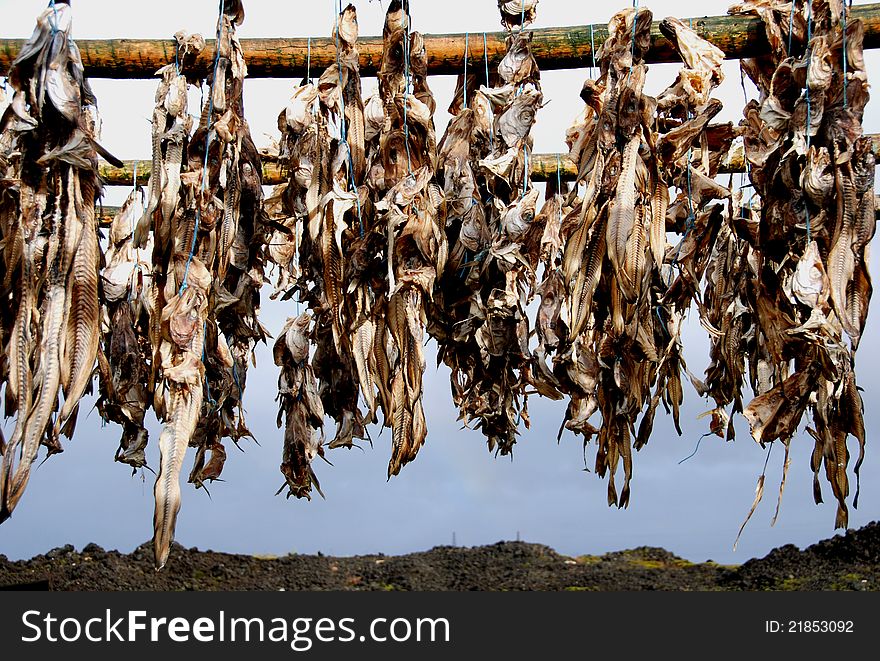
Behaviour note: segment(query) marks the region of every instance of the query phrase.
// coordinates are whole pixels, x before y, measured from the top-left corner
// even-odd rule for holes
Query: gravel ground
[[[399,556],[332,557],[321,555],[294,555],[267,558],[202,551],[174,546],[168,566],[160,572],[153,570],[151,544],[142,545],[129,555],[90,544],[78,552],[70,545],[24,561],[11,562],[0,554],[0,589],[91,590],[95,591],[136,590],[581,590],[875,590],[880,589],[880,523],[874,523],[818,543],[803,550],[791,544],[773,550],[767,556],[736,566],[688,562],[660,548],[644,547],[597,556],[568,557],[540,544],[505,542],[479,547],[436,547],[429,551]]]

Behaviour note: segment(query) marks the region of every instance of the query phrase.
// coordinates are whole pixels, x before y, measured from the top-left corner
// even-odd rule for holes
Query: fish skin
[[[186,125],[177,119],[174,125],[166,136],[166,155],[162,163],[162,181],[159,206],[162,216],[163,223],[170,226],[177,205],[181,183],[180,172],[183,159],[183,147],[187,134]]]
[[[658,272],[662,269],[666,250],[666,214],[669,204],[669,188],[658,176],[655,182],[654,191],[651,198],[651,222],[649,240],[650,249]]]
[[[230,252],[234,238],[238,230],[238,211],[240,207],[239,154],[238,149],[232,161],[227,167],[227,184],[224,194],[224,207],[217,247],[218,262],[217,267],[217,276],[222,281],[226,276],[230,258]]]
[[[570,316],[571,320],[571,337],[575,338],[582,333],[591,313],[593,297],[600,280],[602,272],[602,264],[606,254],[607,234],[605,230],[607,223],[607,213],[602,213],[601,218],[597,223],[591,233],[591,237],[585,252],[588,256],[588,260],[577,276],[575,287],[572,291]]]
[[[828,270],[831,298],[844,329],[851,338],[858,342],[861,330],[853,326],[851,318],[846,314],[847,307],[846,289],[854,274],[856,263],[852,249],[853,237],[853,218],[855,203],[853,185],[848,168],[838,167],[835,171],[837,186],[837,231],[828,258]]]
[[[157,106],[153,111],[152,148],[152,164],[149,185],[149,191],[145,211],[138,221],[135,229],[134,240],[134,248],[144,248],[148,238],[154,212],[159,208],[161,198],[163,170],[161,148],[161,136],[167,120],[167,112],[163,107]]]
[[[15,473],[13,468],[16,451],[24,435],[24,422],[29,416],[32,408],[33,392],[33,377],[30,365],[29,353],[25,348],[31,344],[29,327],[33,304],[31,289],[26,284],[16,321],[15,330],[10,342],[9,355],[14,357],[7,384],[7,389],[14,388],[18,413],[15,427],[3,453],[2,465],[0,465],[0,523],[11,515],[12,509],[7,503],[10,483]]]
[[[375,338],[375,325],[370,319],[366,319],[358,325],[354,333],[355,337],[353,347],[360,385],[361,393],[367,405],[370,419],[375,419],[377,403],[375,391],[375,383],[374,376],[378,370],[373,349]]]
[[[366,130],[364,114],[364,106],[361,93],[361,81],[357,66],[357,51],[355,50],[352,56],[352,63],[347,66],[348,70],[344,88],[342,90],[344,102],[344,112],[346,117],[348,133],[347,138],[350,150],[352,162],[353,177],[355,182],[362,182],[366,168],[366,155],[365,142]]]
[[[80,240],[74,258],[69,282],[70,300],[67,332],[68,336],[64,362],[70,365],[70,385],[65,391],[65,399],[54,425],[54,436],[57,437],[61,429],[74,414],[80,400],[91,381],[100,340],[99,325],[100,307],[98,297],[98,279],[99,249],[94,207],[90,205],[84,207],[81,217],[83,222]],[[84,194],[85,199],[94,198],[94,182],[83,180]],[[73,433],[68,432],[69,439]]]
[[[197,380],[193,379],[190,383],[174,384],[170,386],[170,419],[163,428],[158,442],[160,450],[160,467],[154,487],[155,510],[154,515],[154,551],[155,569],[160,570],[167,564],[181,502],[179,477],[186,449],[195,429],[202,400],[201,382],[203,378],[203,368],[198,360],[199,367]]]
[[[392,381],[391,393],[392,403],[392,452],[388,467],[388,478],[398,474],[410,449],[412,438],[412,414],[408,406],[403,371],[399,368]]]
[[[649,242],[649,238],[645,225],[644,218],[650,218],[650,208],[640,203],[636,208],[636,219],[626,243],[622,274],[629,290],[635,299],[641,298],[643,282],[646,274],[647,258],[646,249]]]
[[[636,201],[635,178],[636,162],[640,140],[640,136],[634,136],[627,144],[624,150],[620,176],[616,186],[615,197],[609,207],[606,235],[608,256],[618,280],[623,295],[629,301],[635,300],[636,294],[631,283],[625,277],[625,258],[627,241],[634,228],[636,217]]]
[[[600,174],[604,169],[604,157],[600,152],[597,156],[597,166],[593,171],[581,204],[581,211],[578,227],[566,243],[565,251],[563,259],[563,270],[567,281],[571,281],[580,270],[583,256],[590,229],[598,214],[593,204],[598,192]]]
[[[72,256],[71,236],[77,236],[78,215],[76,206],[77,198],[75,190],[79,179],[69,166],[65,165],[54,175],[56,190],[60,189],[51,217],[50,233],[46,263],[48,268],[46,297],[43,306],[45,310],[42,319],[42,336],[39,348],[40,377],[34,402],[26,418],[16,421],[23,425],[20,462],[7,479],[4,508],[7,518],[12,512],[22,496],[29,478],[30,468],[37,455],[39,446],[47,432],[51,414],[57,407],[58,393],[62,380],[62,357],[67,315],[67,294],[66,279]]]
[[[385,349],[385,340],[387,332],[386,316],[383,310],[377,310],[374,317],[375,328],[372,352],[372,358],[376,366],[376,377],[374,381],[378,389],[379,396],[378,401],[383,411],[384,425],[389,427],[392,417],[393,405],[391,388],[392,378],[388,355]]]

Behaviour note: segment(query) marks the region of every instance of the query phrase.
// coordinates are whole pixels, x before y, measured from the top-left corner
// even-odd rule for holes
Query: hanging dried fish
[[[813,462],[815,499],[821,503],[818,475],[822,462],[838,505],[835,527],[846,527],[849,453],[845,442],[851,434],[860,445],[857,476],[865,442],[861,400],[852,368],[864,326],[871,289],[865,247],[874,234],[874,158],[869,138],[862,136],[862,118],[869,90],[862,55],[864,25],[856,18],[843,23],[844,5],[838,0],[796,0],[784,13],[768,11],[763,2],[745,2],[731,9],[732,14],[761,14],[772,49],[768,55],[742,61],[742,67],[761,92],[760,99],[745,106],[743,128],[751,182],[760,198],[738,216],[728,250],[715,252],[713,272],[719,274],[733,261],[745,295],[728,294],[735,317],[726,312],[718,325],[723,295],[713,300],[713,363],[707,384],[720,404],[733,397],[738,401],[740,384],[745,370],[740,352],[749,358],[749,379],[756,396],[742,411],[750,423],[753,437],[762,445],[779,439],[787,447],[805,412],[810,411],[813,425],[807,429],[816,441]],[[733,339],[724,333],[731,323],[736,324]],[[715,275],[716,289],[726,287]]]
[[[427,82],[427,56],[422,35],[412,31],[408,3],[392,2],[386,15],[383,56],[379,76],[379,93],[384,108],[385,122],[377,137],[378,148],[371,150],[374,158],[369,167],[376,212],[375,234],[385,235],[386,279],[372,278],[373,304],[371,318],[359,330],[359,359],[361,380],[365,385],[376,384],[385,425],[392,427],[392,450],[387,475],[396,475],[402,466],[415,458],[428,435],[423,407],[424,338],[428,306],[432,298],[437,274],[443,271],[447,253],[446,241],[442,229],[445,225],[445,206],[442,193],[435,181],[437,150],[433,115],[436,104]],[[357,300],[369,300],[369,295],[358,295]],[[368,348],[370,334],[372,338],[372,357]]]
[[[294,325],[317,349],[308,371],[320,399],[317,405],[337,422],[337,434],[327,447],[353,447],[355,440],[365,438],[365,424],[374,418],[375,407],[365,416],[359,408],[358,399],[363,376],[359,371],[358,349],[363,347],[364,332],[363,317],[373,307],[363,299],[370,291],[360,288],[355,296],[352,272],[361,267],[357,260],[364,255],[358,247],[370,222],[366,188],[361,186],[367,166],[367,131],[359,72],[357,15],[353,5],[346,6],[339,15],[333,31],[337,47],[337,63],[327,68],[316,83],[305,79],[295,91],[288,106],[278,118],[282,135],[279,158],[290,174],[289,182],[276,192],[282,212],[271,240],[270,258],[280,269],[275,296],[296,297],[310,307],[314,324],[301,315]],[[306,408],[292,405],[282,396],[280,413],[286,413],[284,462],[281,466],[291,495],[308,498],[312,484],[318,485],[308,464],[322,446],[314,446],[306,430]],[[283,368],[281,378],[289,384],[302,381],[303,373],[288,366],[277,352],[283,349],[276,343],[276,359]],[[364,392],[365,401],[371,403],[370,393]]]
[[[188,85],[197,82],[188,72],[206,43],[199,35],[177,34],[177,61],[163,68],[153,118],[153,164],[144,211],[133,230],[128,230],[134,199],[130,199],[112,226],[113,256],[103,279],[116,292],[108,301],[105,353],[101,361],[102,397],[98,405],[105,417],[123,423],[123,438],[116,458],[136,468],[145,465],[144,449],[147,439],[142,417],[150,402],[164,425],[159,441],[160,463],[155,489],[154,546],[157,568],[167,561],[180,502],[179,476],[187,446],[197,448],[189,480],[198,488],[220,477],[226,457],[224,437],[236,442],[251,435],[244,421],[243,401],[248,363],[252,361],[255,343],[268,337],[257,317],[270,226],[263,207],[262,164],[244,117],[243,86],[247,71],[235,30],[244,13],[240,2],[226,2],[218,22],[218,39],[209,88],[199,125],[194,132],[187,108]],[[140,265],[149,253],[149,269]]]
[[[438,167],[447,200],[447,234],[451,256],[440,280],[439,298],[432,310],[431,334],[439,344],[439,356],[451,369],[453,400],[466,424],[472,423],[485,434],[489,449],[505,455],[513,451],[520,420],[528,426],[526,387],[536,381],[530,367],[528,299],[536,284],[537,256],[530,253],[539,194],[530,181],[531,130],[543,101],[537,65],[530,51],[530,37],[521,31],[507,35],[507,53],[499,65],[495,87],[463,90],[468,81],[461,81],[460,88],[470,101],[452,120],[440,145]],[[522,8],[518,3],[499,3],[504,25],[513,26],[513,4],[519,20]],[[534,3],[527,3],[526,21],[534,20]]]
[[[81,397],[90,387],[100,337],[98,286],[98,271],[101,260],[94,206],[100,191],[97,172],[98,154],[117,165],[122,164],[96,143],[95,97],[86,79],[77,46],[71,37],[72,12],[68,2],[57,2],[40,14],[33,35],[22,47],[8,75],[13,97],[0,120],[2,156],[5,177],[2,184],[0,280],[4,302],[2,339],[5,357],[0,373],[6,386],[5,416],[17,416],[12,436],[3,445],[3,461],[0,470],[0,522],[9,517],[23,494],[40,445],[46,446],[49,456],[62,451],[59,435],[72,436]],[[59,390],[64,396],[59,408]]]
[[[578,167],[578,182],[585,184],[584,194],[568,196],[573,208],[562,222],[563,253],[561,273],[564,304],[560,316],[568,327],[554,359],[554,373],[562,391],[571,396],[563,427],[583,435],[586,443],[596,436],[598,447],[595,466],[597,474],[609,476],[608,503],[627,506],[632,469],[632,447],[642,448],[651,434],[656,409],[661,402],[672,414],[677,430],[683,394],[681,373],[685,373],[680,334],[683,316],[696,292],[706,263],[705,250],[713,244],[721,219],[721,205],[708,203],[729,196],[725,188],[711,185],[718,163],[707,158],[709,121],[720,111],[720,102],[710,98],[711,90],[721,82],[723,54],[676,18],[666,18],[660,29],[676,47],[685,63],[674,83],[655,99],[643,93],[647,70],[643,60],[650,43],[651,11],[633,8],[617,13],[609,22],[609,36],[597,56],[600,78],[586,82],[581,93],[587,107],[568,132],[570,154]],[[622,459],[625,482],[618,494],[614,476]],[[683,235],[677,247],[667,245],[667,229]],[[588,421],[597,410],[603,418],[600,427]],[[679,197],[670,203],[669,187],[679,188]],[[701,159],[693,159],[694,149],[700,149]]]
[[[287,487],[289,496],[310,498],[312,485],[321,494],[319,483],[311,465],[316,456],[323,456],[323,425],[324,411],[314,373],[309,361],[311,315],[306,313],[288,320],[274,347],[275,364],[282,368],[279,380],[279,400],[281,404],[278,419],[278,427],[282,425],[282,415],[285,419],[284,454],[282,469],[286,482],[279,492]]]

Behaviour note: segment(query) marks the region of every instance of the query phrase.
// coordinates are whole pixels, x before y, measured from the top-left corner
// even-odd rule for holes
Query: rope
[[[488,88],[490,83],[489,72],[489,66],[487,44],[487,34],[485,31],[483,34],[484,55],[485,67],[486,85]]]
[[[216,33],[215,54],[212,77],[209,87],[209,107],[206,142],[201,185],[201,198],[207,187],[209,151],[212,140],[211,124],[214,110],[214,99],[213,89],[215,84],[220,55],[220,40],[222,35],[224,0],[219,0],[219,6]],[[193,235],[189,255],[187,260],[183,280],[177,295],[182,295],[188,286],[188,275],[195,252],[200,224],[201,215],[200,210],[201,199],[196,206],[196,211]]]
[[[306,82],[309,83],[311,82],[310,72],[311,58],[311,36],[309,36],[307,43],[307,63]]]
[[[204,391],[207,403],[211,411],[217,410],[217,402],[212,397],[207,374],[207,370],[204,377]],[[203,327],[203,344],[202,363],[206,365],[207,363],[207,342],[206,344],[207,336],[207,320]]]
[[[842,24],[843,40],[842,47],[843,69],[843,108],[847,109],[847,71],[848,67],[847,60],[846,34],[847,30],[847,5],[845,1],[842,4]]]
[[[806,140],[807,152],[809,152],[811,140],[810,136],[811,126],[811,105],[809,84],[810,64],[810,49],[811,33],[812,11],[812,0],[808,0],[807,19],[807,38],[806,65],[805,90],[807,110],[806,125]],[[806,230],[807,246],[811,241],[811,223],[808,202],[805,198],[804,204],[806,219]]]
[[[487,33],[483,32],[484,55],[486,86],[488,88],[490,84],[489,67],[487,44]],[[490,127],[489,135],[490,139],[490,149],[494,152],[494,130]],[[491,103],[490,108],[491,110]]]
[[[557,172],[556,170],[557,178],[557,193],[561,195],[561,167],[560,156],[557,152],[556,156]]]
[[[136,160],[133,165],[133,192],[136,197],[137,191],[137,177],[138,163]],[[134,218],[134,214],[130,214],[130,228],[133,235],[135,227]]]
[[[634,67],[634,55],[636,34],[637,18],[639,5],[637,0],[633,0],[633,9],[635,10],[633,14],[633,26],[631,44],[631,63],[627,79],[628,83]]]
[[[58,13],[55,0],[50,0],[49,6],[53,11],[53,17],[50,21],[50,25],[52,29],[52,34],[53,38],[59,31],[58,24]]]
[[[469,47],[469,35],[466,31],[465,36],[465,43],[464,64],[463,99],[463,106],[465,109],[468,107],[467,102],[467,87],[468,83],[467,78],[468,53]]]
[[[524,138],[523,143],[524,171],[523,189],[520,200],[526,195],[528,188],[527,188],[530,176],[529,161],[529,157],[527,149],[527,144]],[[525,83],[521,83],[515,93],[515,97],[518,97],[524,90]],[[522,20],[524,21],[525,9],[525,2],[523,2]]]
[[[347,155],[347,167],[352,190],[355,195],[355,199],[359,224],[360,237],[364,237],[364,229],[358,190],[354,175],[353,164],[350,146],[347,140],[347,131],[344,108],[345,104],[344,89],[342,79],[342,70],[340,56],[340,16],[342,12],[341,0],[337,0],[334,4],[334,10],[336,14],[336,58],[340,96],[340,106],[339,110],[341,135],[341,142],[345,147]]]
[[[590,69],[590,73],[591,77],[594,77],[594,70],[596,67],[596,56],[594,38],[594,28],[592,22],[589,27],[590,27],[590,36],[591,52],[592,64]]]
[[[138,163],[136,160],[133,165],[133,191],[134,199],[136,200],[138,186],[137,185],[137,175]],[[140,253],[140,248],[135,248],[135,267],[140,275],[142,271],[139,257]],[[130,214],[130,232],[132,237],[133,237],[135,230],[134,214]],[[132,287],[131,278],[129,280],[129,292],[128,301],[131,302],[134,298],[134,288]]]
[[[676,254],[673,260],[673,264],[679,264],[679,260],[680,252],[684,242],[687,238],[694,227],[695,223],[695,216],[693,208],[691,174],[691,166],[692,152],[693,148],[689,148],[688,154],[688,158],[686,166],[688,197],[688,216],[686,220],[685,232],[677,247]],[[687,114],[690,118],[690,113]]]
[[[788,48],[788,54],[791,55],[792,48],[793,28],[793,22],[795,10],[795,0],[792,0],[791,5],[790,18],[789,25]]]
[[[410,41],[409,37],[410,21],[409,9],[407,5],[407,19],[404,34],[404,50],[405,84],[403,111],[405,144],[407,157],[407,167],[410,176],[413,176],[411,154],[409,140],[409,132],[407,110],[407,103],[410,86]]]
[[[743,189],[746,178],[750,181],[750,161],[748,160],[745,140],[743,140],[743,153],[745,168],[745,173],[740,173],[740,188]],[[749,100],[745,85],[744,74],[742,67],[740,67],[741,89],[742,87],[744,98],[744,102],[747,106]],[[750,208],[755,193],[754,188],[748,203]]]
[[[561,168],[560,157],[559,153],[556,154],[557,170],[557,195],[562,197],[561,176]],[[562,202],[560,202],[558,211],[558,215],[561,226],[563,216],[562,209]]]

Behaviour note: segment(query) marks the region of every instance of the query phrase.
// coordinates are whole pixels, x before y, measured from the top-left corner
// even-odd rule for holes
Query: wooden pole
[[[105,206],[99,205],[97,208],[97,212],[96,217],[102,227],[108,227],[112,222],[114,218],[119,212],[121,208],[114,206]],[[875,217],[880,221],[880,195],[875,195]]]
[[[153,78],[156,70],[174,60],[176,43],[172,40],[149,40],[115,39],[111,40],[77,40],[87,76],[95,78],[140,79]],[[301,78],[305,76],[308,45],[308,38],[241,39],[250,78]],[[730,60],[768,53],[769,47],[761,20],[756,17],[736,16],[716,16],[686,19],[700,35],[719,47]],[[591,25],[534,29],[532,49],[541,70],[582,69],[592,65]],[[464,65],[465,34],[439,34],[425,36],[429,73],[437,75],[461,73]],[[865,48],[880,48],[880,3],[852,6],[848,18],[862,20],[865,26]],[[380,37],[366,37],[359,40],[361,73],[366,76],[375,75],[382,53],[382,42]],[[311,66],[314,75],[335,62],[335,42],[326,37],[311,39]],[[658,21],[652,24],[652,45],[646,61],[653,63],[680,61],[671,43],[660,34]],[[25,40],[4,39],[0,41],[0,71],[7,71]],[[487,33],[487,49],[490,63],[498,63],[506,51],[505,32]],[[195,65],[194,74],[205,75],[214,57],[214,40],[209,40],[208,45]],[[469,40],[468,59],[473,63],[484,58],[482,38]],[[608,36],[607,24],[592,25],[593,42],[598,49]]]
[[[99,168],[100,175],[107,185],[131,186],[135,164],[137,164],[138,184],[147,185],[151,170],[151,161],[147,160],[125,161],[123,168],[116,168],[102,161]],[[530,159],[533,181],[544,182],[557,177],[557,154],[533,154]],[[287,176],[272,156],[263,153],[263,185],[278,185],[287,181]],[[720,174],[744,172],[745,168],[742,149],[730,151],[727,158],[720,168]],[[574,179],[576,172],[576,167],[567,154],[559,154],[559,162],[561,178],[567,181]],[[871,134],[875,156],[880,163],[880,134]]]

